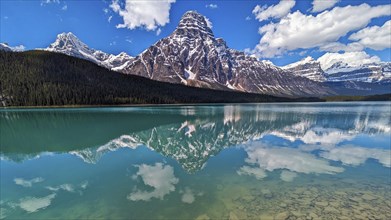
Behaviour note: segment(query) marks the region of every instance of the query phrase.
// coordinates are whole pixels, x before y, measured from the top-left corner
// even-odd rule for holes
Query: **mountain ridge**
[[[90,48],[71,32],[59,34],[54,42],[49,47],[42,50],[66,54],[71,56],[88,60],[106,68],[122,73],[140,76],[154,80],[196,87],[223,90],[231,90],[252,93],[267,94],[277,96],[297,97],[310,96],[325,96],[339,94],[338,91],[357,89],[362,91],[371,90],[373,86],[365,83],[391,83],[391,62],[378,64],[368,64],[364,66],[352,68],[346,63],[336,64],[324,71],[320,62],[309,56],[297,62],[280,67],[269,61],[261,60],[237,50],[229,48],[224,39],[215,37],[206,17],[195,11],[188,11],[182,17],[176,29],[167,37],[161,39],[135,57],[131,56],[124,52],[117,55],[110,54]],[[12,51],[12,48],[5,44],[0,44],[0,50]],[[346,72],[337,72],[338,67]]]

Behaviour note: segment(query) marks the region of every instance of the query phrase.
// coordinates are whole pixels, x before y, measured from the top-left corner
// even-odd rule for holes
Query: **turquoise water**
[[[55,109],[0,109],[1,178],[0,183],[0,219],[235,219],[391,219],[391,102],[353,102],[347,103],[242,104],[234,105],[89,108]]]

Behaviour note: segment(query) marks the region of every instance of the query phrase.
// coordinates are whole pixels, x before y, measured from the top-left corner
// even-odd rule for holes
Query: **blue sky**
[[[11,46],[23,45],[27,49],[42,48],[46,47],[55,40],[57,34],[64,32],[72,32],[81,40],[92,48],[115,54],[124,51],[131,55],[135,56],[160,39],[167,36],[174,30],[182,15],[189,10],[196,10],[207,17],[212,23],[215,36],[224,38],[229,47],[255,54],[261,59],[268,59],[278,65],[284,65],[301,59],[307,56],[320,57],[327,53],[331,54],[351,52],[353,59],[379,59],[383,61],[390,61],[391,28],[387,25],[391,15],[390,0],[345,1],[331,0],[325,5],[324,1],[312,0],[291,0],[235,1],[165,0],[163,5],[158,6],[158,12],[153,13],[154,4],[160,0],[146,2],[138,13],[127,9],[127,5],[131,8],[131,0],[96,0],[92,1],[80,0],[65,1],[61,0],[39,0],[33,1],[1,0],[1,17],[0,42],[6,42]],[[116,11],[115,5],[120,6]],[[140,19],[147,22],[139,22]],[[298,33],[292,34],[292,30]],[[258,30],[263,27],[262,31]]]

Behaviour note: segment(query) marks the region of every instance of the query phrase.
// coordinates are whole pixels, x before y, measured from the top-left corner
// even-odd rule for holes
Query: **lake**
[[[0,109],[1,178],[0,185],[1,219],[84,219],[264,219],[391,219],[391,102],[350,102],[346,103],[315,103],[159,106],[155,107],[50,108],[40,109]]]

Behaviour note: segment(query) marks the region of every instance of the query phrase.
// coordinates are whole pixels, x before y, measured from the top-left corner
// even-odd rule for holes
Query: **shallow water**
[[[71,219],[235,219],[391,219],[391,102],[356,102],[352,103],[305,103],[142,107],[55,109],[0,109],[1,178],[0,183],[0,219],[46,219],[50,218]]]

